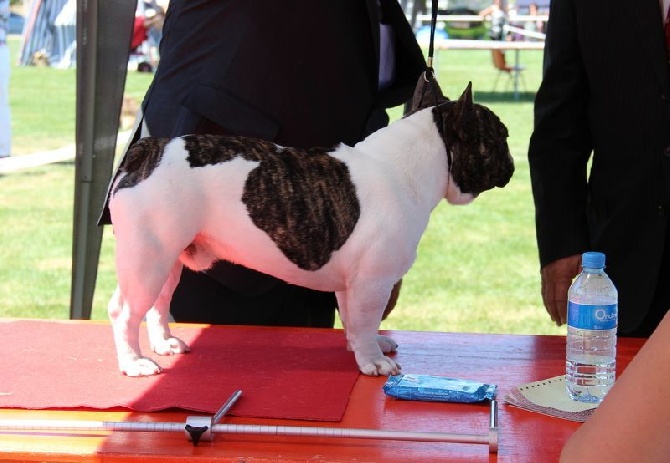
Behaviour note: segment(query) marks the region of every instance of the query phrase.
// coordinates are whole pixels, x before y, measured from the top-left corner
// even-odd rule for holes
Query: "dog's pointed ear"
[[[474,104],[472,92],[472,84],[470,81],[466,88],[455,104],[455,117],[458,122],[458,127],[461,128],[457,131],[465,138],[469,132],[470,134],[469,126],[472,120],[474,122]]]
[[[471,113],[474,107],[473,97],[472,92],[472,82],[469,82],[466,88],[462,94],[457,101],[457,105],[459,109],[459,115],[465,115]]]
[[[415,90],[411,101],[406,104],[404,117],[406,117],[418,111],[429,107],[436,106],[449,100],[443,93],[434,75],[430,74],[433,70],[426,70],[419,76]]]

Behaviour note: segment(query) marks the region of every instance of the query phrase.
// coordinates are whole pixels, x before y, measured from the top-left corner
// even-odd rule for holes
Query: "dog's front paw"
[[[380,348],[384,354],[392,353],[397,351],[398,344],[391,338],[387,336],[383,335],[377,335],[377,342]]]
[[[188,345],[178,338],[170,336],[166,339],[156,340],[152,343],[152,349],[156,354],[163,355],[170,355],[187,353],[191,350]]]
[[[152,360],[145,357],[141,357],[131,360],[125,361],[119,364],[119,367],[122,373],[128,376],[134,377],[143,376],[151,376],[159,373],[162,371],[161,367]]]
[[[401,366],[392,359],[386,356],[382,356],[367,363],[360,365],[360,371],[364,374],[370,376],[377,376],[384,375],[382,376],[397,375],[401,373]]]
[[[387,336],[383,335],[377,335],[377,344],[384,354],[392,353],[397,351],[398,345],[393,339]],[[350,351],[354,351],[354,349],[350,342],[347,342],[347,349]]]

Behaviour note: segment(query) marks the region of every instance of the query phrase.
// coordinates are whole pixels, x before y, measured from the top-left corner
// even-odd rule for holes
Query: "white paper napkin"
[[[585,422],[596,408],[597,404],[577,402],[571,399],[567,394],[564,376],[557,376],[548,379],[529,383],[513,388],[505,397],[506,402],[517,407],[551,416],[578,422]]]

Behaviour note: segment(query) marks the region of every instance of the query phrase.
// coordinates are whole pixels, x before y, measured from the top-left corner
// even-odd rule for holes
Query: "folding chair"
[[[520,79],[523,83],[524,88],[525,87],[525,83],[522,72],[525,70],[525,66],[519,65],[507,65],[505,53],[503,50],[495,49],[491,50],[494,67],[499,71],[494,82],[493,91],[495,92],[500,75],[506,73],[509,78],[505,88],[507,90],[511,82],[512,83],[516,83],[515,88],[516,90]]]

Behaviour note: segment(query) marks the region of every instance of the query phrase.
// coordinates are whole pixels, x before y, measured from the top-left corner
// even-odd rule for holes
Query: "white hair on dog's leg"
[[[171,299],[176,287],[179,282],[183,266],[178,260],[173,267],[159,295],[154,304],[149,310],[146,315],[147,328],[151,347],[154,352],[160,355],[170,355],[189,352],[189,347],[180,339],[171,335],[169,324],[170,315],[169,312]]]
[[[118,354],[119,366],[122,372],[129,376],[147,376],[161,372],[160,367],[150,359],[142,356],[138,340],[140,323],[159,298],[179,257],[180,249],[174,249],[169,240],[161,240],[159,236],[148,232],[134,223],[125,223],[118,221],[126,225],[115,224],[115,233],[117,237],[116,263],[119,288],[109,307],[109,314],[113,329]],[[152,331],[152,342],[162,335],[165,328],[160,328],[160,324],[167,321],[167,312],[164,317],[152,311],[148,321]],[[157,310],[169,311],[167,307],[159,302]],[[168,288],[175,284],[171,281]]]
[[[378,334],[377,337],[377,342],[379,347],[385,355],[396,351],[398,346],[396,342],[391,338],[387,336]],[[346,294],[345,290],[340,292],[336,292],[336,296],[338,303],[338,311],[340,319],[344,328],[345,334],[346,337]],[[347,349],[350,351],[354,351],[354,349],[350,342],[347,339]]]
[[[142,357],[139,342],[139,327],[144,315],[131,310],[128,302],[123,295],[121,289],[118,285],[108,305],[108,313],[112,325],[115,344],[117,351],[118,365],[121,372],[129,376],[147,376],[159,373],[162,369],[150,359]]]
[[[347,333],[347,291],[335,291],[336,298],[338,305],[338,313],[344,329],[345,337]],[[347,336],[347,349],[350,351],[354,351],[353,347],[349,341]]]
[[[338,300],[345,299],[346,310],[343,322],[349,348],[354,351],[356,360],[360,370],[364,374],[372,376],[400,374],[401,366],[384,354],[395,351],[397,344],[389,337],[378,334],[381,318],[395,280],[383,281],[376,279],[367,279],[358,277],[353,285],[349,285],[346,291],[338,294]]]

